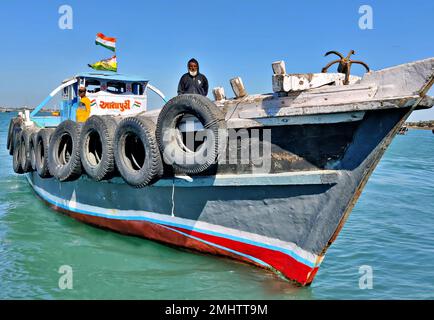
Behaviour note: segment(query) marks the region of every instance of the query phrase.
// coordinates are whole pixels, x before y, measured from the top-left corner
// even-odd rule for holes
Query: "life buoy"
[[[80,158],[80,136],[81,126],[75,122],[70,120],[65,120],[57,126],[52,135],[50,141],[48,153],[48,164],[50,173],[60,181],[62,182],[67,181],[72,181],[80,177],[82,172],[82,168]]]
[[[150,119],[140,116],[135,117],[129,117],[122,120],[116,128],[114,141],[115,151],[114,153],[116,166],[126,183],[137,188],[141,188],[153,184],[163,173],[163,166],[157,142],[155,136],[155,125]]]
[[[55,129],[49,128],[43,128],[36,134],[35,153],[35,162],[36,170],[40,177],[45,178],[52,177],[49,170],[48,163],[48,156],[50,140],[51,136]]]
[[[162,109],[159,115],[157,123],[156,135],[160,150],[163,155],[164,163],[172,165],[175,171],[188,174],[195,174],[203,172],[216,165],[219,156],[223,151],[226,145],[226,124],[224,120],[224,115],[213,102],[204,96],[193,94],[180,95],[170,100]],[[189,142],[185,143],[180,127],[181,120],[187,116],[195,118],[202,125],[203,129],[201,132],[206,137],[199,146],[193,145],[193,149],[187,146]]]
[[[111,178],[115,168],[113,147],[114,143],[114,136],[117,124],[117,122],[114,117],[108,116],[100,116],[94,115],[89,118],[82,127],[80,141],[81,141],[80,156],[83,167],[88,176],[97,181]]]

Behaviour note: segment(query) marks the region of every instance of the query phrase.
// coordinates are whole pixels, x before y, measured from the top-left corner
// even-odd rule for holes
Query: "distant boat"
[[[401,135],[406,135],[407,131],[408,133],[408,128],[407,126],[403,126],[399,129],[398,134]]]

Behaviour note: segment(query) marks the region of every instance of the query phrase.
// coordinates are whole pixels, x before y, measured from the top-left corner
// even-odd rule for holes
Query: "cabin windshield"
[[[92,79],[90,79],[86,81],[86,88],[88,93],[96,93],[100,91],[101,89],[101,85],[100,81]]]
[[[132,83],[132,93],[136,95],[143,95],[144,91],[144,85],[140,83]]]
[[[135,81],[137,82],[130,81],[126,81],[114,79],[104,79],[88,77],[79,77],[79,85],[85,86],[88,93],[93,94],[107,92],[105,93],[124,95],[138,95],[142,96],[146,94],[147,81]]]
[[[76,86],[72,85],[69,86],[64,88],[63,91],[62,99],[65,100],[72,100],[76,98],[77,94],[76,90]]]
[[[106,91],[115,94],[119,94],[126,93],[127,91],[127,87],[125,83],[121,82],[108,82],[107,85]]]

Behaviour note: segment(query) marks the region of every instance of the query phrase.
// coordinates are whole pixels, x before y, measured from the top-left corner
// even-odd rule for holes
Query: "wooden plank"
[[[335,85],[342,86],[346,74],[338,73],[310,73],[308,74],[277,74],[273,75],[272,80],[272,87],[274,92],[285,92],[306,90],[321,87],[327,85]],[[350,76],[350,84],[354,84],[358,82],[362,78],[354,76]]]
[[[337,113],[313,115],[307,115],[283,117],[268,117],[249,119],[241,119],[237,118],[228,120],[227,123],[227,127],[232,129],[239,128],[267,127],[289,125],[319,124],[350,122],[359,121],[363,119],[365,112],[360,110],[359,112]]]
[[[277,174],[250,174],[232,175],[200,176],[191,177],[187,176],[178,176],[174,178],[165,179],[161,179],[154,184],[155,187],[170,187],[174,185],[177,187],[206,187],[213,186],[217,187],[222,186],[251,186],[274,185],[314,185],[331,184],[336,183],[339,175],[338,171],[332,170],[317,170],[313,171],[290,172]]]
[[[325,114],[349,112],[402,108],[412,106],[412,101],[416,100],[419,96],[412,96],[408,97],[401,97],[392,99],[378,100],[373,100],[361,102],[352,102],[335,104],[311,105],[302,104],[302,105],[295,104],[291,105],[285,101],[276,101],[273,103],[266,103],[266,105],[256,104],[256,106],[248,105],[240,106],[237,114],[233,116],[233,118],[238,117],[245,119],[252,119],[268,117],[290,116],[305,115]]]

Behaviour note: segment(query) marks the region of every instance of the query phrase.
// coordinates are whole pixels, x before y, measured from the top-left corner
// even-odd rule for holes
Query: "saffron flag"
[[[115,52],[116,48],[116,38],[108,37],[101,33],[98,33],[96,36],[95,44],[98,45],[100,45],[114,52]]]
[[[116,72],[117,70],[117,62],[116,55],[111,58],[105,59],[97,62],[93,64],[88,64],[88,66],[96,70],[104,70]]]

